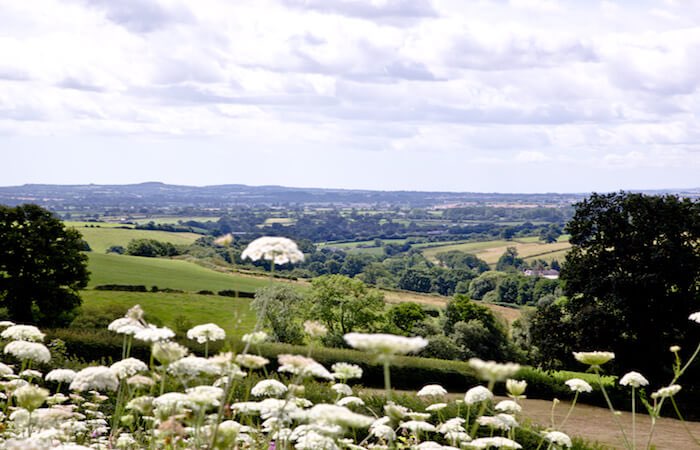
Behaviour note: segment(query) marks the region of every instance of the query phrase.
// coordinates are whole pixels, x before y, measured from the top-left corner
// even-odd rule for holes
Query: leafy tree
[[[471,298],[477,300],[481,300],[487,293],[497,289],[498,284],[508,275],[502,272],[493,271],[489,271],[483,273],[471,281],[468,293]]]
[[[255,297],[250,306],[259,314],[264,311],[263,323],[270,329],[275,340],[286,343],[295,344],[303,343],[304,333],[299,319],[306,308],[303,295],[291,286],[287,285],[273,285],[256,290]]]
[[[658,374],[661,360],[667,358],[669,345],[679,344],[683,349],[693,347],[700,337],[699,326],[688,321],[689,314],[700,309],[700,202],[671,196],[651,196],[621,192],[604,195],[595,194],[576,205],[575,215],[567,226],[573,245],[561,274],[569,301],[563,306],[571,324],[569,341],[574,349],[614,350],[619,368],[645,371],[651,376]]]
[[[539,238],[546,243],[555,243],[562,234],[561,228],[556,224],[551,224],[547,227],[542,229],[540,232]]]
[[[169,257],[178,255],[178,252],[176,248],[172,243],[159,241],[152,239],[133,239],[128,243],[126,250],[126,254],[134,256],[153,257]]]
[[[496,271],[504,271],[508,270],[517,269],[523,266],[524,260],[518,257],[518,253],[516,247],[507,247],[507,248],[503,255],[499,259],[496,265]]]
[[[362,281],[341,275],[325,275],[312,280],[312,286],[309,294],[310,304],[308,311],[309,317],[323,322],[329,330],[328,342],[337,344],[342,341],[342,336],[347,333],[360,330],[365,331],[374,331],[382,316],[384,305],[383,294],[379,291],[367,287]]]
[[[398,287],[401,289],[417,292],[421,292],[425,293],[430,292],[432,281],[428,273],[422,270],[409,268],[402,273],[398,281]]]
[[[509,276],[501,281],[497,288],[498,296],[498,300],[502,302],[509,303],[518,303],[519,297],[519,288],[520,284],[517,276]]]
[[[420,322],[426,318],[426,314],[423,309],[419,304],[411,302],[403,302],[391,307],[388,313],[388,317],[391,323],[404,333],[411,334],[416,323]]]
[[[79,232],[66,226],[50,212],[36,205],[27,204],[15,207],[0,206],[0,241],[3,245],[0,249],[0,305],[7,308],[10,318],[19,322],[37,323],[46,326],[55,326],[66,325],[74,318],[76,308],[82,303],[77,291],[86,286],[89,278],[87,267],[87,256],[80,252],[84,247],[84,242]]]

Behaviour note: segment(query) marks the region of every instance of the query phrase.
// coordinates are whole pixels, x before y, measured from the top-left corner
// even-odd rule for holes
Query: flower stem
[[[598,383],[600,387],[607,404],[611,412],[616,423],[620,429],[623,439],[625,447],[629,449],[631,448],[630,444],[621,422],[613,406],[605,388],[603,381],[599,368],[593,365],[593,369],[598,379]]]
[[[383,363],[384,380],[385,386],[385,391],[387,402],[391,401],[392,397],[391,392],[390,369],[390,365],[388,360],[385,360]]]

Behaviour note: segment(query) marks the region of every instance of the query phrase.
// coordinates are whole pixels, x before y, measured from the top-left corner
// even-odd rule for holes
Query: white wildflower
[[[13,393],[17,405],[31,412],[41,406],[49,395],[49,391],[38,386],[29,384],[16,389]]]
[[[40,331],[37,327],[30,325],[11,325],[0,333],[0,335],[3,339],[19,341],[40,342],[44,341],[45,334]]]
[[[462,432],[466,431],[463,425],[465,423],[465,419],[459,417],[455,417],[445,421],[445,422],[438,427],[437,432],[444,434],[452,432]]]
[[[40,371],[32,369],[28,369],[19,373],[20,378],[25,378],[30,380],[34,378],[42,378],[42,374]]]
[[[351,396],[353,393],[352,388],[346,384],[342,383],[336,383],[331,386],[332,390],[341,395],[347,396]]]
[[[45,377],[45,381],[51,381],[59,383],[68,383],[72,382],[76,374],[76,372],[70,369],[54,369],[47,373]]]
[[[226,247],[230,245],[233,241],[233,237],[231,233],[227,233],[215,239],[214,239],[213,243],[218,246]]]
[[[121,317],[111,322],[108,326],[108,330],[121,334],[133,336],[138,332],[146,328],[144,324],[137,320],[135,320],[129,317]]]
[[[176,375],[191,377],[196,377],[203,374],[210,375],[216,375],[220,374],[220,368],[214,365],[210,364],[209,360],[205,358],[194,356],[187,356],[176,361],[170,364],[167,371]]]
[[[493,437],[485,437],[473,440],[468,444],[470,448],[487,449],[492,447],[517,450],[522,448],[522,446],[516,442],[512,440],[498,436]]]
[[[206,342],[211,342],[225,339],[226,335],[225,331],[220,327],[213,323],[208,323],[206,324],[198,325],[188,330],[187,335],[188,339],[195,340],[199,343],[202,344]]]
[[[155,382],[152,378],[142,375],[133,375],[126,380],[127,385],[137,388],[148,388],[154,386]]]
[[[134,338],[146,342],[155,343],[155,342],[168,340],[174,337],[175,333],[170,329],[166,327],[159,328],[154,325],[149,325],[149,326],[140,330],[134,334]]]
[[[344,337],[345,341],[353,348],[367,351],[376,355],[383,360],[397,354],[405,354],[418,352],[428,344],[427,340],[421,337],[407,337],[388,334],[347,333]]]
[[[296,375],[307,376],[312,376],[329,380],[333,379],[332,374],[319,363],[312,359],[301,355],[282,354],[278,356],[279,367],[277,371],[291,373]]]
[[[447,403],[435,403],[426,407],[426,411],[428,411],[432,412],[441,410],[447,407],[448,406]]]
[[[329,404],[317,404],[307,411],[306,416],[311,422],[317,422],[328,423],[353,428],[365,428],[370,426],[374,421],[374,418],[353,412],[346,407]]]
[[[402,422],[400,425],[401,428],[407,429],[415,433],[420,432],[432,432],[436,431],[435,426],[425,421],[412,420],[410,421]]]
[[[470,405],[478,403],[485,401],[493,400],[493,393],[484,386],[475,386],[466,392],[464,400],[466,404]]]
[[[40,363],[47,363],[51,360],[50,352],[46,346],[40,343],[19,340],[17,341],[13,341],[7,344],[4,349],[4,354],[10,354],[21,360],[27,360]]]
[[[287,387],[279,381],[272,379],[268,379],[258,382],[251,390],[251,394],[258,397],[262,396],[273,397],[278,397],[282,395],[287,392]]]
[[[203,408],[214,407],[219,406],[220,402],[223,397],[224,393],[223,389],[207,385],[202,385],[186,389],[187,398],[193,403]]]
[[[355,378],[362,378],[363,371],[361,367],[357,365],[343,362],[332,364],[331,368],[333,371],[333,377],[340,380],[345,381]]]
[[[482,379],[490,381],[502,381],[516,374],[520,368],[520,365],[515,363],[498,363],[494,361],[484,361],[478,358],[471,358],[468,362],[469,366],[474,369],[478,376]]]
[[[12,368],[12,367],[0,362],[0,376],[12,375],[14,372]]]
[[[655,392],[651,394],[651,398],[655,399],[660,398],[670,397],[676,394],[681,390],[681,386],[676,384],[661,388]]]
[[[355,396],[346,396],[337,401],[336,404],[339,406],[345,406],[343,407],[352,406],[362,406],[366,403],[360,398]]]
[[[122,379],[127,378],[141,372],[148,370],[147,365],[142,361],[138,359],[134,358],[126,358],[111,365],[110,368],[114,373],[118,379]]]
[[[503,400],[496,404],[495,409],[498,411],[507,413],[514,414],[518,413],[522,411],[522,407],[514,401],[510,400]]]
[[[566,381],[565,380],[565,384],[569,387],[571,391],[576,392],[591,392],[592,388],[590,384],[583,380],[578,378],[573,378]]]
[[[328,331],[327,327],[320,322],[316,321],[306,320],[303,325],[305,332],[309,337],[314,338],[320,338],[326,335]]]
[[[613,352],[599,351],[595,351],[591,352],[573,352],[575,359],[584,364],[595,366],[599,366],[615,358],[615,354]]]
[[[235,359],[238,364],[249,369],[258,369],[264,366],[269,363],[269,360],[263,357],[255,355],[247,354],[238,354]]]
[[[526,390],[527,384],[526,380],[522,380],[506,379],[506,388],[510,396],[517,398],[521,398]]]
[[[101,391],[105,391],[109,390],[114,391],[117,389],[119,383],[115,374],[108,367],[102,366],[94,366],[83,369],[76,374],[70,385],[70,390],[83,391],[94,390]]]
[[[572,442],[569,436],[564,433],[557,431],[551,431],[544,434],[544,439],[550,442],[555,445],[568,448],[572,447]]]
[[[15,325],[15,323],[11,321],[6,320],[2,320],[1,322],[0,320],[0,329],[2,329]]]
[[[274,264],[279,265],[303,261],[304,257],[303,253],[299,250],[295,242],[287,238],[279,237],[270,237],[266,236],[253,240],[241,254],[241,259],[248,259],[255,261],[262,259],[273,261]]]
[[[648,380],[644,376],[639,373],[635,371],[631,371],[624,375],[621,379],[619,383],[624,386],[631,386],[635,388],[639,388],[641,386],[645,386],[649,384]]]
[[[697,323],[700,323],[700,312],[695,312],[689,315],[689,320],[693,321]]]
[[[417,396],[422,397],[438,397],[446,395],[447,391],[443,387],[438,384],[431,384],[423,387],[417,392]]]
[[[185,347],[178,343],[170,341],[157,341],[152,346],[152,356],[162,364],[166,366],[184,357],[188,354],[189,350]]]

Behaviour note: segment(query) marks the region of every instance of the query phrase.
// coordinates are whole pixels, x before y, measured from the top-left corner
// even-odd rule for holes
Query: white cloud
[[[697,167],[700,131],[695,119],[700,111],[700,6],[677,1],[650,6],[628,2],[579,2],[572,0],[461,1],[457,0],[326,0],[173,1],[41,0],[22,2],[0,0],[0,139],[4,136],[124,136],[135,140],[159,137],[230,140],[240,147],[260,148],[270,152],[322,152],[337,155],[366,150],[368,155],[420,155],[496,165],[535,162],[551,166],[565,162],[573,167]]]

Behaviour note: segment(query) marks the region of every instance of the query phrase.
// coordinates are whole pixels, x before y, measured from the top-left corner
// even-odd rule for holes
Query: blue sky
[[[351,188],[511,192],[573,192],[700,187],[700,128],[697,117],[700,107],[700,3],[683,1],[445,0],[265,0],[244,1],[38,0],[30,2],[0,0],[0,185],[31,183],[126,183],[150,181],[197,185],[232,183]]]

